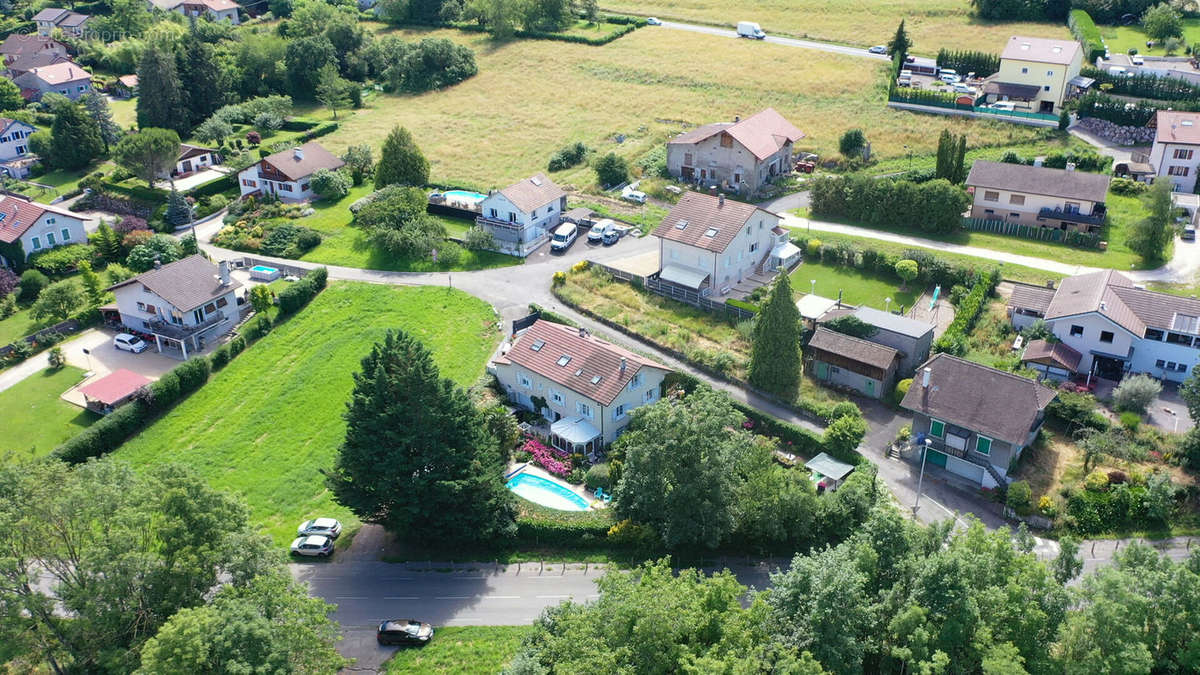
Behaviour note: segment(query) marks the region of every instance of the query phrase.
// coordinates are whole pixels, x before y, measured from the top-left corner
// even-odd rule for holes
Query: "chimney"
[[[1050,289],[1054,289],[1055,287],[1055,282],[1052,280],[1047,280],[1046,283],[1046,288]]]
[[[1075,171],[1076,168],[1076,164],[1072,162],[1068,162],[1065,166],[1065,170],[1068,171]]]
[[[623,356],[620,361],[620,373],[624,373],[627,367],[627,359]]]
[[[739,123],[740,121],[740,116],[735,115],[734,119],[733,120],[734,123]]]
[[[923,369],[922,380],[922,388],[928,388],[930,383],[931,368],[927,367]]]
[[[298,147],[293,148],[293,153],[294,159],[298,161],[303,159],[303,149]]]
[[[579,337],[584,338],[586,338],[588,335],[587,329],[581,326],[578,329],[578,333]]]
[[[718,206],[719,208],[723,207],[725,202],[725,198],[723,193],[719,193],[718,196]]]
[[[161,261],[159,258],[155,258],[153,262],[154,268],[155,269],[161,269],[162,266]]]
[[[225,260],[220,261],[218,266],[220,282],[222,286],[227,286],[231,284],[229,263]]]

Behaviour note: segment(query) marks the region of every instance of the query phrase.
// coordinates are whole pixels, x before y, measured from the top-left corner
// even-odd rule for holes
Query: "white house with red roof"
[[[493,192],[480,202],[481,214],[476,221],[477,225],[492,235],[498,250],[521,257],[528,255],[545,241],[549,233],[561,223],[566,207],[566,192],[543,174],[538,174]]]
[[[708,124],[682,134],[667,142],[667,166],[670,174],[682,180],[704,186],[714,186],[746,194],[756,193],[775,177],[790,173],[793,166],[794,143],[805,135],[771,107],[743,120],[735,116],[734,121]]]
[[[26,161],[34,158],[29,153],[29,145],[28,138],[37,131],[36,127],[26,123],[8,118],[0,117],[0,175],[7,175],[14,178],[21,178],[27,175],[29,166],[32,162]]]
[[[503,346],[488,367],[512,402],[541,414],[550,422],[551,444],[563,451],[590,453],[610,444],[628,427],[634,409],[660,400],[663,379],[670,370],[662,365],[591,335],[585,330],[538,319]]]
[[[273,154],[252,165],[238,174],[242,197],[253,194],[274,196],[283,201],[306,201],[314,197],[310,184],[312,174],[321,169],[335,170],[344,166],[345,162],[317,143],[311,141],[301,146]]]
[[[1190,193],[1194,191],[1200,159],[1200,113],[1164,110],[1159,110],[1154,119],[1155,137],[1150,156],[1149,163],[1157,175],[1171,181],[1173,191]]]
[[[13,80],[31,100],[40,100],[41,96],[50,92],[58,93],[72,100],[77,100],[91,89],[91,73],[72,61],[67,60],[44,66],[34,67],[16,76]]]
[[[232,0],[148,0],[149,7],[162,10],[177,12],[189,17],[197,17],[206,16],[214,21],[226,21],[234,25],[240,24],[238,13],[239,5]]]
[[[0,242],[10,245],[19,242],[25,258],[40,251],[64,245],[88,242],[83,219],[70,211],[16,196],[4,194],[0,196]],[[0,264],[13,268],[15,262],[0,254]]]

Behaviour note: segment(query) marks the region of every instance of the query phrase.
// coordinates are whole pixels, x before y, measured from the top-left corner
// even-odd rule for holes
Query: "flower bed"
[[[559,451],[545,445],[533,438],[528,438],[519,451],[528,452],[531,456],[533,462],[555,476],[564,477],[571,471],[571,463],[567,456]]]

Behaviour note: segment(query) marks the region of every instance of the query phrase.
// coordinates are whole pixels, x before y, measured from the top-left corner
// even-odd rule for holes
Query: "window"
[[[705,231],[704,236],[709,238],[713,238],[719,233],[719,229],[715,228],[709,228]]]
[[[70,241],[71,237],[69,229],[63,228],[61,231],[63,241]]]
[[[1161,330],[1148,328],[1145,333],[1145,339],[1150,340],[1158,341],[1162,341],[1164,337],[1164,332]]]
[[[144,303],[139,301],[136,304],[138,310],[141,311],[145,312],[147,307]]]
[[[653,388],[649,388],[645,393],[644,397],[644,401],[648,403],[654,400],[656,393],[655,395],[656,390]]]
[[[1084,328],[1079,325],[1072,325],[1070,328],[1070,336],[1075,337],[1082,337],[1084,334]]]
[[[1187,370],[1186,364],[1185,364],[1181,362],[1177,364],[1176,370],[1180,372],[1183,372]]]
[[[643,381],[643,377],[641,372],[637,372],[631,379],[628,386],[629,390],[634,390],[640,387]]]
[[[46,223],[47,225],[51,225],[56,223],[56,219],[53,217],[49,217],[51,218],[47,218]]]
[[[983,199],[986,201],[994,202],[998,201],[999,197],[999,191],[985,191]]]
[[[218,308],[227,307],[228,303],[227,298],[223,297],[216,300],[216,306]]]
[[[571,356],[563,354],[557,361],[558,366],[566,366],[571,360]]]
[[[1054,75],[1054,71],[1052,70],[1048,70],[1047,72],[1047,76],[1050,77],[1051,77]]]
[[[626,414],[626,406],[623,404],[615,407],[613,411],[613,420],[615,421],[620,420],[624,418]]]
[[[750,244],[749,251],[752,253],[757,251],[758,247],[758,242],[753,242]]]
[[[728,134],[722,134],[720,139],[720,143],[721,147],[730,148],[732,147],[733,141],[732,137]]]
[[[1049,92],[1051,89],[1051,87],[1047,85],[1048,86],[1044,86],[1043,89],[1045,92]]]
[[[38,250],[42,247],[38,237],[33,237],[31,240],[32,245],[34,250]]]
[[[1185,177],[1189,175],[1189,167],[1185,166],[1172,166],[1168,168],[1168,176],[1178,176]]]
[[[582,402],[577,402],[577,411],[579,415],[586,417],[589,419],[593,419],[593,413],[592,408],[588,405]]]
[[[929,432],[931,436],[938,438],[944,438],[945,432],[945,426],[944,422],[931,418],[930,423],[930,428]]]
[[[1099,338],[1100,342],[1107,343],[1112,343],[1114,338],[1113,332],[1109,331],[1101,331]]]
[[[216,307],[215,303],[208,303],[204,308],[205,313],[210,313],[216,311]]]
[[[248,179],[242,179],[242,185],[248,187],[257,187],[256,181]]]
[[[1165,361],[1161,359],[1160,359],[1156,361],[1155,366],[1159,368],[1164,368],[1165,366]]]
[[[1166,343],[1175,344],[1186,346],[1191,346],[1192,342],[1191,336],[1172,332],[1167,334]]]
[[[1068,213],[1080,213],[1081,204],[1077,202],[1068,202],[1070,201],[1064,203],[1064,211]]]
[[[49,246],[54,246],[56,243],[56,241],[54,233],[49,232],[45,234],[46,238],[47,244]]]
[[[691,153],[685,153],[684,158],[684,165],[691,165],[694,163],[693,154]]]
[[[995,211],[992,209],[985,209],[984,213],[987,215],[994,215]]]
[[[290,183],[284,183],[280,182],[279,185],[279,189],[284,192],[291,192],[292,190]]]
[[[551,398],[552,402],[558,405],[563,405],[565,402],[565,398],[561,393],[551,389]]]
[[[496,209],[494,208],[490,208],[490,217],[494,219],[498,218],[498,213]]]
[[[982,436],[977,436],[976,443],[976,452],[985,455],[989,455],[992,443],[992,439]]]
[[[530,379],[524,374],[520,374],[518,377],[518,383],[522,386],[526,388],[532,388],[532,383]]]
[[[300,185],[300,191],[308,191],[310,187],[310,183],[304,183]]]
[[[1176,366],[1176,364],[1177,363],[1168,361],[1166,366],[1167,370],[1174,370]]]
[[[1013,205],[1024,205],[1025,201],[1025,195],[1017,195],[1013,194],[1015,195],[1010,195],[1009,203]]]
[[[1193,149],[1175,149],[1173,153],[1173,159],[1184,160],[1188,160],[1192,159],[1193,155]]]
[[[546,344],[544,340],[538,339],[533,342],[530,347],[530,350],[537,352],[541,350]]]
[[[1028,69],[1027,67],[1023,67],[1021,70],[1021,73],[1024,74],[1028,74]]]

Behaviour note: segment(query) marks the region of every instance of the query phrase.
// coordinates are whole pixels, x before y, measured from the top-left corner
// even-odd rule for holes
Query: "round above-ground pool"
[[[507,481],[506,486],[518,496],[543,506],[557,510],[570,511],[586,511],[589,507],[588,501],[565,485],[558,481],[527,473],[520,473]]]

